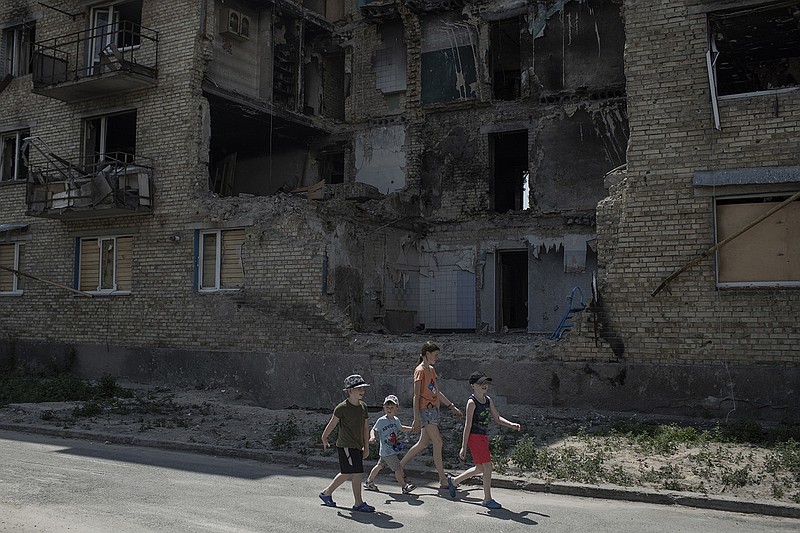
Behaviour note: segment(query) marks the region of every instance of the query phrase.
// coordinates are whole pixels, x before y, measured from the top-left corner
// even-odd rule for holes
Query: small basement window
[[[793,88],[800,85],[800,0],[768,3],[760,6],[717,11],[708,13],[709,45],[707,56],[712,93],[720,97],[739,95]]]
[[[800,201],[795,200],[717,250],[717,271],[718,287],[765,286],[800,286],[800,242],[796,237],[800,231]],[[790,194],[767,195],[721,198],[715,199],[716,242],[720,242],[755,220],[788,198]]]

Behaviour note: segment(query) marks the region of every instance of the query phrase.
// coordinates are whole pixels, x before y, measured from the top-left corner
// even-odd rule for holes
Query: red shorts
[[[489,447],[488,435],[473,434],[469,434],[467,443],[474,462],[476,465],[491,462],[491,457]]]

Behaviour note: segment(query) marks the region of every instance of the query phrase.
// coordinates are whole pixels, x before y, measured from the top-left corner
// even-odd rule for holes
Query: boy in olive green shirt
[[[344,390],[347,395],[347,400],[337,405],[330,420],[324,429],[321,440],[324,449],[329,448],[328,437],[335,427],[340,424],[336,445],[339,457],[340,471],[331,482],[319,495],[325,506],[335,507],[336,505],[332,498],[332,492],[347,480],[351,480],[355,504],[353,510],[361,512],[374,512],[375,508],[363,501],[361,494],[361,481],[364,473],[363,460],[369,456],[369,443],[368,411],[363,399],[365,388],[369,386],[360,375],[355,374],[347,377],[344,382]]]

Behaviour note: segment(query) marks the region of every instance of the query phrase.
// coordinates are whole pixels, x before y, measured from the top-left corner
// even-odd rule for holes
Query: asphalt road
[[[365,499],[378,509],[373,515],[351,512],[352,494],[347,484],[333,493],[339,508],[324,508],[316,496],[336,472],[296,468],[245,460],[0,431],[0,531],[27,532],[239,532],[289,532],[368,531],[405,528],[414,532],[528,532],[538,530],[553,533],[607,532],[621,533],[680,532],[720,533],[797,532],[800,528],[799,520],[689,508],[561,496],[494,488],[492,495],[506,507],[500,511],[490,511],[478,505],[483,493],[475,486],[456,503],[433,486],[422,486],[412,495],[402,496],[387,475],[379,478],[387,493],[365,492]]]

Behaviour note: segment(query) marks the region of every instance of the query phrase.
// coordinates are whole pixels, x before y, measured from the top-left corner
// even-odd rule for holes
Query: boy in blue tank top
[[[483,479],[484,498],[482,505],[490,509],[499,509],[503,507],[491,497],[491,481],[492,465],[489,447],[488,434],[488,426],[491,418],[500,425],[519,431],[521,425],[511,422],[499,415],[491,398],[487,394],[489,383],[493,380],[480,371],[471,374],[469,381],[473,393],[467,401],[465,426],[463,431],[462,444],[459,455],[462,460],[466,459],[467,446],[472,456],[475,465],[454,478],[448,475],[448,489],[451,497],[455,498],[458,485],[465,480],[473,476],[482,475]]]

